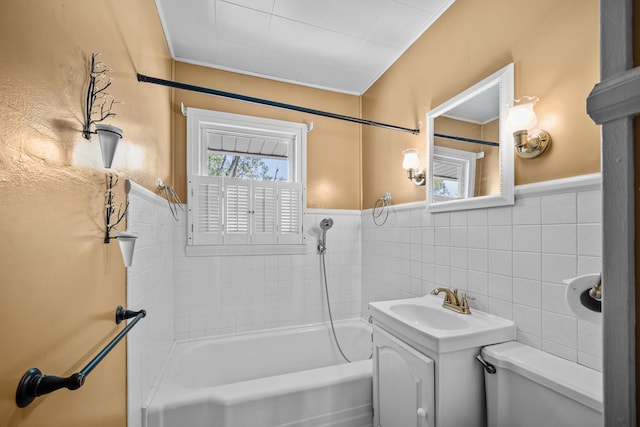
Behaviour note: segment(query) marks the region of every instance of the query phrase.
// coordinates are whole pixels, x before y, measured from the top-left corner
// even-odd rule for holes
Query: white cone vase
[[[126,267],[131,267],[132,263],[133,256],[136,240],[138,238],[137,234],[133,233],[125,232],[117,232],[116,237],[119,243],[120,248],[125,266]]]
[[[96,124],[96,133],[98,134],[103,160],[103,164],[105,168],[111,168],[118,142],[122,138],[123,130],[112,125],[102,124]]]

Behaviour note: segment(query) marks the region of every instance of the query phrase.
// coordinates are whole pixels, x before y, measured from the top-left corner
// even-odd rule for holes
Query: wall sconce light
[[[114,126],[98,123],[116,115],[112,110],[114,104],[117,103],[105,90],[110,86],[112,82],[108,75],[111,71],[104,63],[95,61],[99,54],[92,54],[91,63],[89,74],[89,82],[85,102],[85,120],[82,131],[84,139],[91,140],[91,134],[97,134],[99,138],[103,160],[103,164],[105,168],[111,168],[112,163],[118,141],[122,138],[123,133],[122,130]],[[95,131],[90,130],[92,125],[95,125]]]
[[[420,164],[418,154],[418,150],[414,148],[404,149],[402,153],[404,156],[402,166],[407,172],[407,178],[413,181],[415,184],[420,186],[425,185],[426,180],[425,175],[425,171],[420,168]]]
[[[507,128],[513,133],[515,150],[516,154],[523,158],[535,158],[545,151],[551,143],[551,137],[549,133],[544,130],[535,128],[537,122],[537,118],[533,108],[535,104],[539,99],[536,97],[525,96],[513,102],[512,106],[508,109],[507,122]]]

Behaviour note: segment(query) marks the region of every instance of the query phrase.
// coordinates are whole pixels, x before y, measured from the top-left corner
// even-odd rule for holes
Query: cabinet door
[[[434,368],[433,360],[417,351],[388,333],[374,326],[374,426],[379,427],[435,427]]]

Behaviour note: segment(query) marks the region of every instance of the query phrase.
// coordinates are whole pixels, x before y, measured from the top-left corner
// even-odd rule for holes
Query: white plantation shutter
[[[251,181],[242,179],[234,179],[228,178],[224,180],[225,186],[225,229],[224,244],[246,244],[251,243],[250,236],[250,218],[251,214],[250,197],[250,187]]]
[[[189,227],[188,244],[193,245],[232,245],[255,244],[302,244],[302,183],[254,181],[219,177],[192,176],[189,179],[189,209],[188,213]]]
[[[302,183],[287,183],[278,183],[278,212],[279,226],[277,243],[282,244],[297,244],[302,243]]]
[[[222,178],[216,177],[194,176],[190,176],[188,182],[188,192],[191,198],[188,211],[189,225],[188,235],[189,243],[195,245],[222,244],[222,193]]]
[[[187,171],[189,179],[188,204],[188,242],[187,255],[259,253],[301,253],[306,250],[304,246],[303,226],[307,133],[311,128],[306,124],[199,109],[188,107],[186,111],[187,121]],[[206,176],[209,172],[209,155],[216,152],[259,158],[286,160],[286,166],[278,164],[281,169],[275,169],[286,182]]]
[[[257,244],[271,244],[276,243],[277,215],[277,201],[275,183],[264,181],[253,181],[252,186],[253,201],[252,216],[252,228],[253,234],[252,239],[252,243]]]

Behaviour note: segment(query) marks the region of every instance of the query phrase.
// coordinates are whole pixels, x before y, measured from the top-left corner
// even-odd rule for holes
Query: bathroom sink
[[[435,308],[423,305],[415,304],[402,303],[389,306],[390,310],[406,321],[414,324],[437,329],[448,330],[455,330],[468,328],[469,324],[464,318],[452,312],[448,312]]]
[[[443,296],[427,295],[422,297],[369,303],[369,310],[375,325],[380,327],[410,343],[415,348],[438,353],[443,353],[485,346],[515,339],[515,322],[472,308],[472,314],[462,314],[442,307]]]

